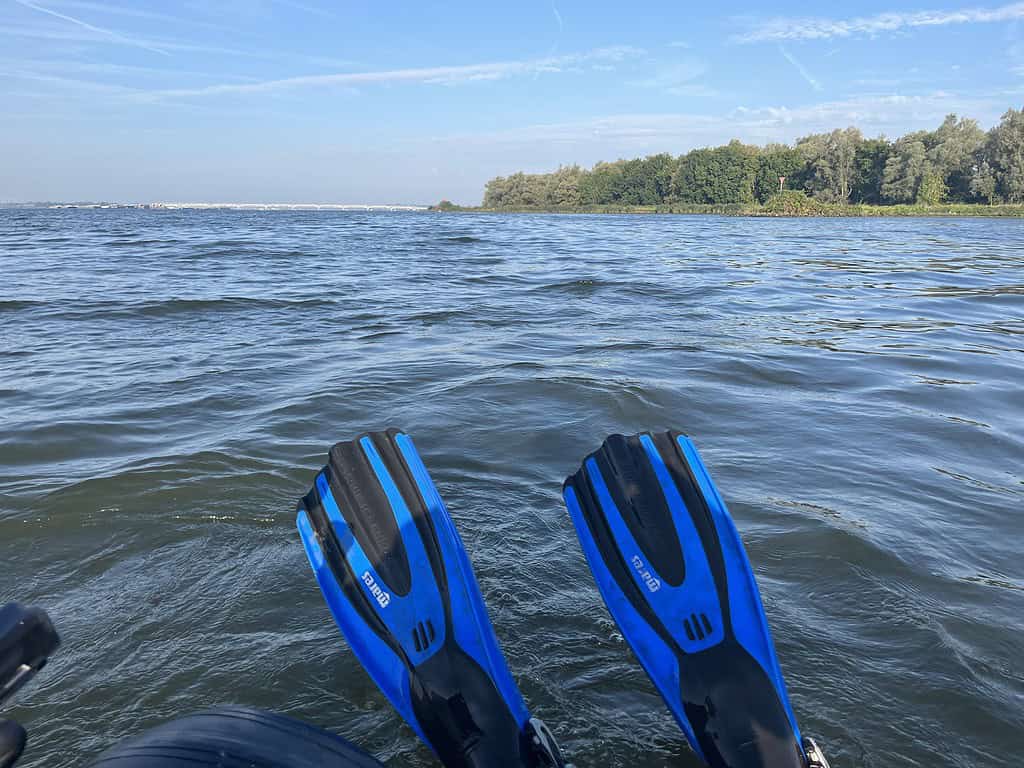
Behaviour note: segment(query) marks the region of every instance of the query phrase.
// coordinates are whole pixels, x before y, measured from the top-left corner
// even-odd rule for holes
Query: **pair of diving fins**
[[[787,696],[754,577],[736,529],[692,442],[680,433],[611,435],[564,484],[564,497],[586,557],[607,607],[697,754],[712,768],[828,768],[813,740],[803,740]],[[460,536],[409,435],[391,428],[334,445],[310,492],[298,502],[297,527],[323,596],[354,653],[395,708],[447,768],[561,768],[566,764],[549,729],[529,712],[501,652]]]

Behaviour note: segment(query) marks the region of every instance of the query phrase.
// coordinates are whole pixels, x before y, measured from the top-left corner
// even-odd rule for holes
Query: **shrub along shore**
[[[912,204],[881,205],[820,203],[799,191],[788,190],[771,198],[766,204],[691,204],[625,205],[611,204],[580,206],[508,206],[497,208],[478,206],[458,206],[446,201],[429,208],[433,211],[453,212],[494,213],[612,214],[688,215],[710,215],[756,217],[1011,217],[1024,218],[1024,204],[992,204],[947,203],[934,205]]]
[[[435,210],[530,211],[597,213],[693,213],[758,216],[1024,216],[1024,111],[1010,109],[990,131],[983,131],[975,120],[949,115],[935,131],[917,131],[894,140],[865,137],[854,127],[804,137],[792,145],[749,146],[735,140],[720,147],[697,149],[678,157],[665,153],[635,159],[599,163],[589,170],[575,165],[540,174],[518,173],[488,181],[481,207],[463,208],[444,201]]]

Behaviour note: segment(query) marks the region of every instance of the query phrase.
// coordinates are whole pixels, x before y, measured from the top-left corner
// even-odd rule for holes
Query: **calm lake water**
[[[79,765],[116,739],[201,706],[232,702],[275,709],[340,732],[396,767],[434,765],[349,653],[322,601],[294,530],[294,506],[335,441],[394,424],[411,432],[462,532],[511,667],[534,711],[548,721],[580,768],[699,765],[603,607],[560,499],[560,482],[607,433],[678,427],[694,437],[735,516],[756,570],[802,730],[819,738],[837,767],[1019,766],[1024,743],[1024,221],[948,219],[776,220],[680,217],[0,210],[0,600],[18,599],[48,608],[63,634],[64,648],[12,709],[33,735],[24,766]]]

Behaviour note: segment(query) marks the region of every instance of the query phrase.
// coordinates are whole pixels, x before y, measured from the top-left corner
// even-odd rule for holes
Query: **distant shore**
[[[669,152],[599,163],[587,169],[575,163],[542,173],[517,172],[489,179],[484,188],[481,209],[651,213],[715,213],[746,216],[945,216],[1024,217],[1024,110],[1008,109],[997,125],[985,132],[976,121],[950,113],[934,131],[915,131],[893,140],[884,137],[868,138],[854,126],[806,136],[792,144],[747,145],[735,139],[721,146],[696,148],[678,156]]]
[[[817,203],[809,206],[791,207],[751,204],[708,204],[617,205],[613,204],[569,207],[542,207],[524,206],[493,208],[478,206],[431,206],[430,211],[443,212],[490,213],[623,214],[702,215],[715,215],[759,218],[778,217],[967,217],[1024,218],[1024,204],[1000,204],[992,205],[955,203],[931,205],[915,204],[877,206],[871,205],[846,205]]]
[[[229,210],[254,211],[427,211],[429,206],[421,205],[393,204],[327,204],[305,203],[215,203],[163,202],[141,203],[77,202],[68,203],[60,202],[32,202],[30,203],[0,203],[0,209],[135,209],[158,210]]]
[[[655,205],[631,205],[609,204],[578,206],[505,206],[501,207],[461,206],[447,202],[432,206],[408,205],[237,203],[0,203],[0,209],[120,209],[202,211],[224,210],[243,211],[321,211],[434,212],[508,214],[629,214],[660,215],[712,215],[761,218],[770,217],[917,217],[1024,218],[1024,204],[971,204],[965,203],[880,205],[824,203],[804,197],[772,200],[765,204],[702,204],[670,203]]]

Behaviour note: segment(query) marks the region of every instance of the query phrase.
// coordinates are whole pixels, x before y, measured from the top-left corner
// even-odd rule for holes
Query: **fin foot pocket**
[[[296,523],[308,557],[329,608],[354,653],[395,708],[448,768],[527,768],[562,765],[561,760],[541,763],[528,711],[502,655],[465,550],[449,514],[409,436],[393,428],[334,445],[310,492],[299,501]]]

